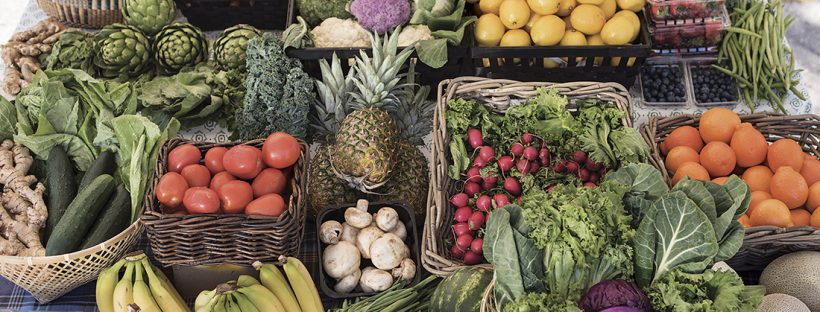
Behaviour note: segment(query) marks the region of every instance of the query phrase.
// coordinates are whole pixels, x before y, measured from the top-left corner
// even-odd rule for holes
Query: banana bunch
[[[324,311],[317,289],[305,265],[297,258],[281,256],[279,261],[284,262],[284,274],[273,264],[264,264],[257,261],[253,265],[259,272],[260,276],[259,280],[247,275],[240,276],[237,280],[221,284],[216,289],[203,291],[198,295],[195,301],[195,312],[320,312]]]
[[[96,287],[96,298],[97,306],[100,312],[127,312],[131,311],[152,312],[191,312],[185,302],[162,271],[153,266],[148,260],[144,253],[127,256],[116,263],[111,267],[104,270],[99,274]],[[124,273],[121,277],[120,272],[125,267]]]

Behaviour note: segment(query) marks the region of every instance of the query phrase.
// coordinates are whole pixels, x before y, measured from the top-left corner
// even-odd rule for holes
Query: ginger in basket
[[[12,95],[16,95],[30,82],[36,71],[40,69],[40,62],[38,58],[42,55],[51,51],[52,44],[56,42],[65,29],[64,25],[52,19],[48,19],[41,22],[32,29],[20,32],[12,36],[8,43],[2,46],[2,56],[5,67],[4,87],[6,92]]]
[[[0,146],[0,181],[3,191],[0,195],[0,255],[17,256],[44,256],[45,250],[40,240],[39,231],[44,227],[48,213],[43,196],[45,189],[44,185],[36,180],[35,176],[27,174],[33,162],[33,158],[26,147],[14,144],[12,140],[4,140]]]

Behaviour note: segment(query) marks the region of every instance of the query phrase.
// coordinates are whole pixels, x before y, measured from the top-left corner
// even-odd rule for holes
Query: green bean
[[[764,38],[762,36],[758,34],[745,29],[730,26],[726,28],[727,31],[746,35],[756,38],[760,39]]]
[[[740,82],[745,84],[750,86],[750,82],[744,78],[722,67],[713,64],[712,67],[717,69],[734,78]]]

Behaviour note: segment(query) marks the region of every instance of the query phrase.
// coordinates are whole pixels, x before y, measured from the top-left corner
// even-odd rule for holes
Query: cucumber
[[[102,243],[126,229],[129,225],[131,211],[130,200],[130,194],[123,184],[119,184],[111,198],[92,228],[82,244],[80,250],[82,250],[96,245]]]
[[[114,175],[116,168],[115,154],[109,150],[107,150],[100,153],[99,155],[84,174],[79,184],[78,190],[82,190],[92,182],[97,177],[104,174]]]
[[[48,215],[46,224],[44,237],[48,237],[53,229],[62,217],[65,211],[76,195],[77,191],[77,185],[74,176],[73,164],[68,155],[62,147],[58,146],[54,146],[50,151],[46,165],[46,177],[47,205]]]
[[[105,174],[97,177],[85,188],[81,190],[68,207],[62,217],[52,231],[48,239],[46,246],[46,256],[66,254],[77,250],[81,245],[86,234],[92,226],[103,207],[105,207],[115,187],[114,179],[111,175]]]

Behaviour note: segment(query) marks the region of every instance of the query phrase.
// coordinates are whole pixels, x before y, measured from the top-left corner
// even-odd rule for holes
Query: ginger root
[[[0,183],[3,187],[3,192],[0,196],[0,254],[12,256],[44,256],[45,250],[40,239],[39,232],[45,225],[48,213],[43,196],[45,189],[44,184],[38,183],[34,175],[27,175],[33,161],[28,149],[21,145],[16,145],[10,140],[4,140],[0,146]]]
[[[35,73],[40,69],[40,65],[36,57],[44,53],[50,53],[52,44],[58,40],[60,35],[65,30],[65,26],[53,19],[48,19],[41,22],[32,29],[20,32],[12,36],[11,40],[2,47],[2,57],[6,67],[5,71],[4,84],[5,91],[11,95],[16,95],[26,86],[30,83]]]

